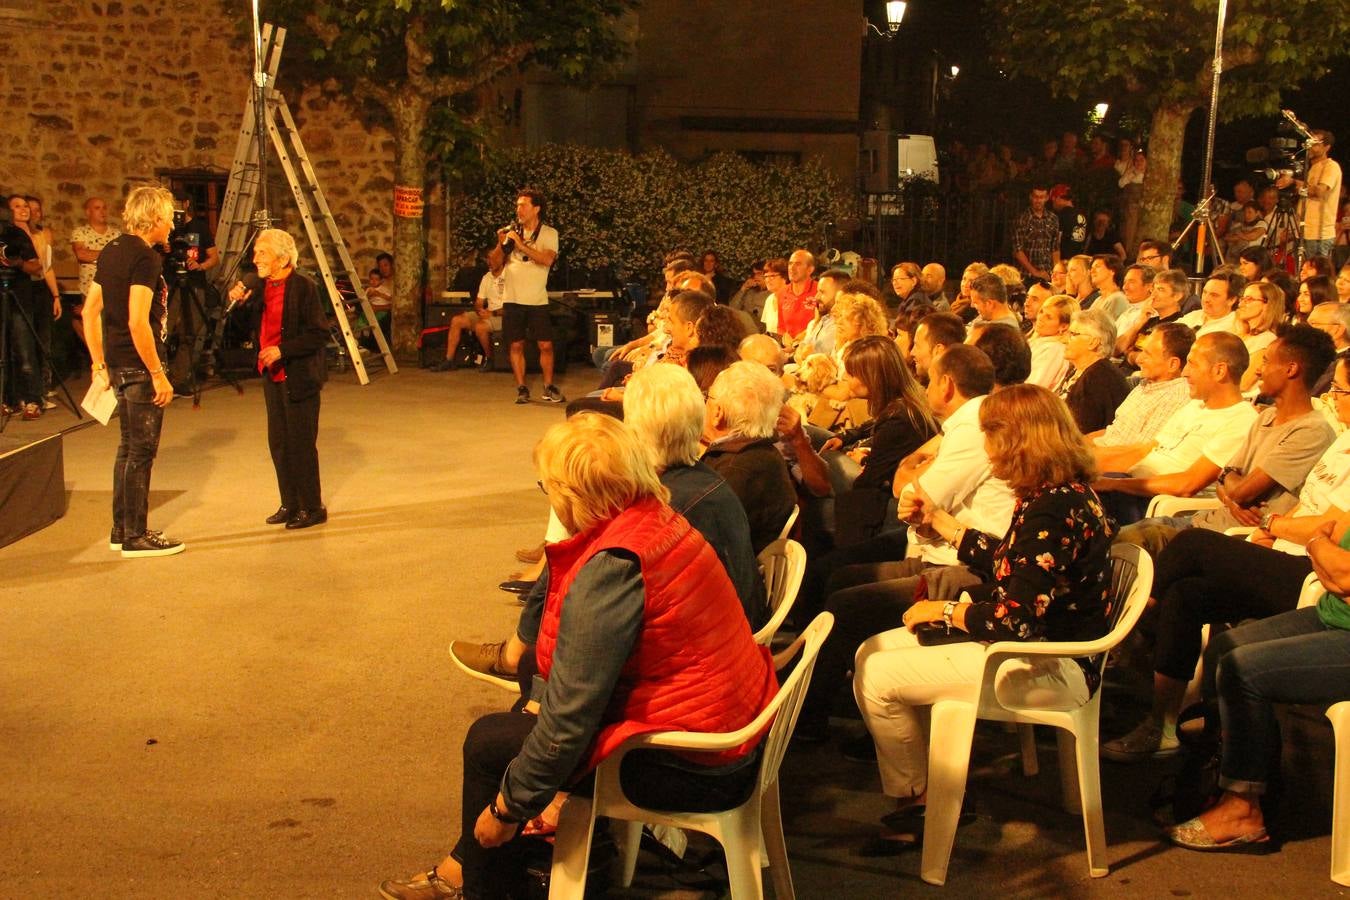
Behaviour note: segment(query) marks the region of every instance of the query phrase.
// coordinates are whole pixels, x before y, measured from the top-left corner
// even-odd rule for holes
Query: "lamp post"
[[[866,26],[882,38],[893,39],[898,33],[908,5],[904,0],[890,0],[885,5],[887,31],[883,32],[868,20]]]

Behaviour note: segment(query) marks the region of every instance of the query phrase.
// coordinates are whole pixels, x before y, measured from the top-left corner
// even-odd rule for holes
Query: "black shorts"
[[[508,344],[526,340],[527,336],[536,341],[553,341],[553,327],[548,305],[526,305],[507,302],[502,307],[502,341]]]

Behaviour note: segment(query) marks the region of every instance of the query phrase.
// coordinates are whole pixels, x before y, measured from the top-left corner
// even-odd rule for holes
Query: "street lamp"
[[[1109,104],[1104,102],[1095,105],[1094,110],[1096,121],[1100,122],[1104,120],[1109,109]]]
[[[959,75],[960,69],[959,65],[954,64],[950,66],[950,74],[951,78],[955,79]]]
[[[891,38],[895,37],[898,33],[908,5],[904,0],[890,0],[885,5],[887,25],[887,32],[883,32],[868,20],[867,27],[882,37]]]

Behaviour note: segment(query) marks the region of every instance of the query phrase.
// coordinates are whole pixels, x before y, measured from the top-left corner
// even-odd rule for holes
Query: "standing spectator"
[[[1111,213],[1103,208],[1093,213],[1091,223],[1087,231],[1087,237],[1084,252],[1090,255],[1112,254],[1123,260],[1126,256],[1125,248],[1113,223]]]
[[[1079,137],[1077,133],[1070,131],[1065,131],[1061,138],[1058,152],[1053,167],[1055,172],[1061,177],[1071,175],[1080,169],[1084,161],[1079,145]]]
[[[161,275],[162,260],[155,248],[167,241],[174,219],[173,196],[164,188],[145,186],[130,191],[122,217],[128,232],[104,247],[86,305],[88,317],[86,335],[91,356],[94,386],[110,387],[116,392],[121,434],[114,467],[112,518],[109,546],[126,558],[165,556],[183,552],[185,545],[147,527],[151,470],[159,444],[164,408],[173,400],[174,391],[165,370],[168,329],[167,287]]]
[[[16,194],[5,200],[13,222],[0,233],[0,242],[5,245],[5,256],[0,258],[0,264],[11,270],[13,302],[8,305],[8,354],[9,371],[6,375],[2,414],[6,416],[20,412],[25,420],[36,420],[42,413],[42,377],[35,333],[32,327],[36,303],[43,302],[35,297],[35,278],[41,277],[42,265],[27,229],[29,207],[24,197]]]
[[[1050,194],[1042,183],[1032,187],[1029,195],[1030,207],[1019,216],[1016,222],[1013,243],[1015,260],[1024,271],[1036,278],[1048,279],[1051,268],[1061,257],[1059,246],[1061,234],[1059,219],[1045,208]]]
[[[1087,237],[1088,223],[1083,213],[1075,208],[1071,195],[1071,188],[1066,184],[1057,184],[1051,190],[1049,196],[1051,206],[1059,222],[1060,232],[1059,250],[1061,259],[1067,259],[1083,253]]]
[[[1138,232],[1138,223],[1143,184],[1147,168],[1147,158],[1142,148],[1135,148],[1132,152],[1129,166],[1119,170],[1120,174],[1118,185],[1121,189],[1121,229],[1122,241],[1128,253],[1134,248]]]
[[[27,229],[43,268],[41,278],[35,278],[32,288],[35,301],[32,307],[33,322],[37,335],[37,341],[46,362],[44,373],[44,398],[41,404],[45,410],[55,408],[56,404],[51,398],[54,387],[50,380],[55,374],[51,340],[53,324],[62,314],[59,289],[54,269],[54,237],[43,221],[43,210],[40,198],[29,195],[24,198],[29,204],[30,215]],[[51,303],[42,302],[43,298],[49,296]]]
[[[540,365],[545,383],[543,398],[546,402],[564,402],[565,398],[554,384],[554,361],[553,330],[547,290],[549,272],[558,255],[559,235],[554,227],[541,223],[545,202],[542,192],[527,188],[519,191],[516,200],[516,222],[499,234],[499,245],[506,256],[505,273],[510,299],[503,307],[503,339],[509,346],[510,362],[517,385],[516,404],[529,404],[530,393],[526,383],[525,340],[529,337],[537,341]]]
[[[108,223],[106,201],[99,197],[89,197],[84,204],[86,222],[73,230],[71,237],[72,251],[79,264],[79,287],[82,297],[86,297],[92,284],[99,254],[104,247],[121,234],[120,229]],[[77,335],[84,340],[82,305],[73,309],[72,326]]]
[[[1284,176],[1275,182],[1280,190],[1294,185],[1304,198],[1303,221],[1303,252],[1305,256],[1330,256],[1337,233],[1337,221],[1342,181],[1341,166],[1328,155],[1334,143],[1334,135],[1324,128],[1312,131],[1315,140],[1307,145],[1308,168],[1305,180]]]
[[[192,196],[180,193],[176,198],[182,213],[182,224],[177,225],[169,236],[169,244],[183,246],[187,273],[177,286],[182,289],[172,294],[169,310],[169,333],[177,342],[171,341],[170,376],[177,392],[186,392],[194,345],[199,329],[207,327],[202,318],[208,307],[208,271],[219,263],[219,253],[207,219],[194,215]],[[171,287],[175,287],[172,276],[167,276]]]
[[[1096,171],[1110,171],[1114,169],[1116,158],[1111,154],[1109,142],[1106,137],[1099,133],[1094,135],[1089,142],[1089,156],[1088,169]]]

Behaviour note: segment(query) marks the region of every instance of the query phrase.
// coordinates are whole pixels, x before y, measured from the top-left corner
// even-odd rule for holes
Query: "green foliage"
[[[1095,3],[1065,3],[1060,0],[988,0],[1003,67],[1010,72],[1045,82],[1059,95],[1077,99],[1128,103],[1149,112],[1163,105],[1198,107],[1208,100],[1218,5],[1217,0],[1181,0],[1171,3],[1142,3],[1137,0],[1101,0]],[[1345,41],[1350,37],[1350,3],[1321,0],[1244,0],[1229,3],[1224,39],[1225,65],[1221,86],[1220,115],[1226,119],[1273,112],[1278,108],[1281,88],[1325,74],[1327,61],[1344,52]]]
[[[719,253],[728,272],[741,272],[757,257],[784,255],[795,246],[818,246],[827,223],[834,221],[842,207],[842,188],[827,169],[813,162],[797,166],[757,165],[731,153],[715,154],[696,164],[683,164],[660,150],[634,157],[626,152],[567,145],[551,145],[539,148],[509,150],[489,156],[454,212],[456,237],[464,250],[489,244],[496,230],[513,218],[515,191],[526,185],[541,190],[548,201],[546,220],[560,231],[563,255],[571,268],[594,272],[612,271],[624,277],[659,269],[664,253],[681,246],[698,253],[711,247]]]

